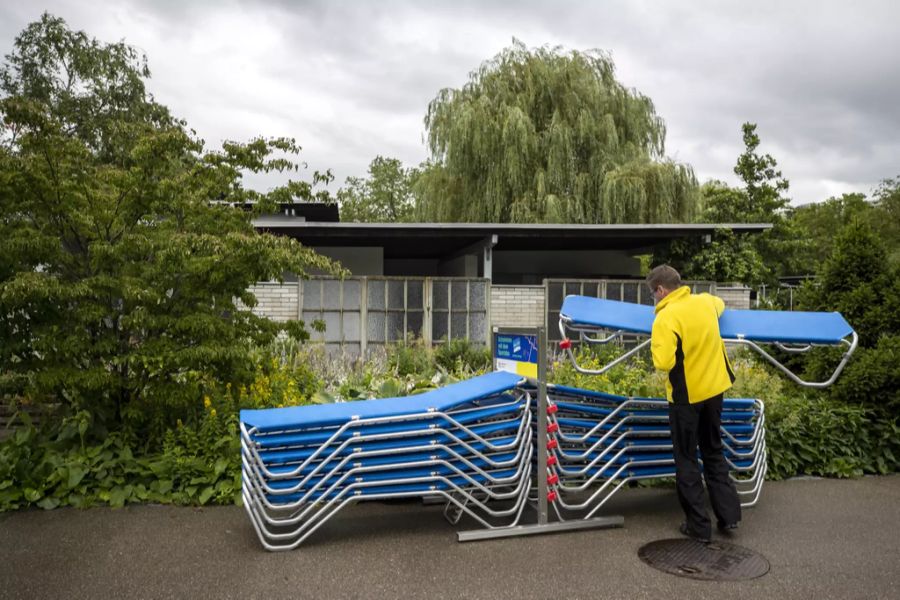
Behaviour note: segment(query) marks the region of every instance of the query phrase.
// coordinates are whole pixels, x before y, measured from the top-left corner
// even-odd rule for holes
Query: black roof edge
[[[707,223],[605,224],[520,224],[498,223],[372,223],[305,221],[284,218],[280,216],[273,218],[263,216],[252,221],[257,228],[274,229],[288,228],[311,229],[315,228],[355,230],[363,231],[396,230],[418,231],[423,230],[440,230],[450,232],[496,231],[501,232],[519,231],[523,232],[558,231],[581,231],[588,232],[601,231],[676,230],[711,233],[718,229],[727,229],[740,232],[760,232],[773,228],[773,223]]]

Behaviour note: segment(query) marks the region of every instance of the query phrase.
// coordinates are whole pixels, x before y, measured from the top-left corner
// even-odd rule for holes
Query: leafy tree
[[[721,282],[739,282],[750,285],[754,285],[767,279],[769,272],[754,243],[753,234],[736,234],[729,229],[722,229],[715,232],[709,241],[687,238],[675,240],[666,247],[657,250],[652,260],[653,264],[671,263],[685,278],[709,280]],[[743,190],[732,188],[720,181],[710,181],[701,186],[700,193],[705,210],[701,220],[710,223],[735,223],[744,222],[736,215],[745,214],[743,210],[748,204],[747,195]]]
[[[256,234],[247,213],[229,203],[257,202],[262,210],[287,199],[321,197],[313,183],[294,181],[265,195],[242,188],[242,171],[297,169],[289,158],[272,158],[273,151],[295,156],[300,148],[290,139],[256,139],[246,144],[229,142],[217,151],[204,151],[203,144],[144,89],[149,74],[146,58],[124,43],[105,44],[68,29],[64,20],[45,14],[16,37],[14,49],[0,69],[0,345],[1,390],[38,400],[49,398],[89,411],[107,424],[136,423],[151,409],[173,420],[186,403],[196,402],[205,386],[249,376],[248,345],[270,340],[283,326],[300,338],[305,332],[301,323],[279,326],[250,312],[256,300],[246,289],[255,281],[279,278],[286,270],[302,275],[310,268],[333,270],[335,265],[290,239]]]
[[[742,128],[745,151],[739,157],[734,171],[744,183],[744,190],[748,202],[741,213],[735,214],[743,222],[765,222],[774,224],[772,229],[753,238],[753,242],[768,271],[763,283],[776,284],[778,277],[789,275],[806,275],[801,271],[798,259],[806,243],[800,232],[788,218],[789,201],[784,195],[790,185],[777,168],[777,163],[771,155],[756,153],[760,140],[756,132],[756,124],[744,123]]]
[[[789,189],[789,182],[783,178],[781,171],[776,170],[777,162],[770,154],[760,155],[756,152],[761,140],[756,133],[756,124],[747,122],[742,125],[743,141],[746,149],[738,158],[734,171],[744,183],[747,200],[745,204],[736,206],[733,214],[747,222],[763,222],[781,215],[788,206],[789,201],[781,194]]]
[[[824,258],[830,256],[834,249],[835,233],[840,231],[847,225],[855,220],[871,223],[873,207],[863,194],[854,193],[830,198],[824,202],[807,204],[796,208],[791,212],[789,218],[795,226],[809,242],[798,257],[801,272],[816,273]]]
[[[516,40],[513,45],[479,67],[461,89],[443,89],[429,105],[425,121],[431,155],[416,186],[419,219],[437,221],[614,223],[691,221],[697,209],[697,185],[691,168],[664,158],[665,128],[650,99],[616,81],[612,59],[599,51],[563,53],[559,48],[528,49]]]
[[[413,169],[404,169],[402,163],[397,159],[378,156],[370,163],[368,170],[369,177],[365,179],[354,177],[347,177],[346,186],[338,191],[337,195],[341,210],[342,221],[361,222],[408,222],[412,220],[414,208],[413,186],[417,171]]]
[[[744,183],[744,188],[733,188],[720,181],[711,181],[703,185],[700,191],[703,209],[700,220],[707,223],[772,223],[774,228],[761,234],[733,234],[729,229],[717,232],[709,245],[697,240],[675,240],[670,247],[659,252],[655,262],[668,262],[681,267],[688,277],[724,281],[737,281],[753,286],[777,283],[778,276],[798,273],[801,253],[805,244],[795,224],[787,218],[790,203],[782,194],[789,188],[789,183],[776,168],[778,164],[770,154],[760,155],[757,151],[760,141],[754,123],[743,123],[742,130],[745,151],[738,157],[734,170]]]
[[[833,253],[824,261],[814,281],[806,282],[797,297],[800,309],[822,311],[839,311],[856,331],[859,336],[859,347],[838,381],[829,391],[834,397],[852,403],[862,403],[881,413],[896,417],[900,408],[900,395],[897,385],[900,380],[900,363],[896,359],[896,348],[900,340],[900,267],[887,263],[885,244],[867,223],[859,219],[845,226],[835,240]],[[811,377],[821,379],[833,370],[837,358],[823,359],[818,355],[808,361],[807,372]]]
[[[900,285],[886,259],[886,247],[869,225],[861,221],[854,221],[845,227],[835,239],[833,253],[824,262],[814,282],[809,282],[802,288],[798,298],[799,305],[805,310],[828,311],[840,311],[859,334],[861,347],[873,347],[881,335],[893,332],[900,333],[900,315],[897,294],[900,290]]]
[[[801,265],[800,270],[809,273],[815,272],[824,257],[830,256],[834,248],[835,234],[849,224],[858,221],[868,225],[885,246],[888,261],[893,264],[900,264],[900,179],[885,179],[880,185],[870,200],[862,193],[852,193],[830,198],[823,202],[807,204],[796,208],[789,214],[789,219],[809,242],[798,257]]]
[[[890,260],[895,264],[900,264],[900,176],[895,178],[883,180],[875,193],[875,229],[885,242]]]

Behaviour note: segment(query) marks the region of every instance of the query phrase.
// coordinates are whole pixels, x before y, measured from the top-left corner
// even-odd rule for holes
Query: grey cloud
[[[530,46],[562,44],[566,50],[598,49],[612,53],[620,80],[652,98],[668,127],[667,154],[693,165],[699,176],[736,182],[731,168],[742,149],[740,126],[745,121],[758,122],[763,152],[772,153],[791,182],[794,201],[820,200],[840,186],[869,191],[883,178],[896,175],[900,125],[900,39],[894,31],[900,7],[888,1],[723,3],[710,0],[689,3],[617,1],[591,2],[526,0],[515,3],[463,0],[458,2],[262,1],[216,3],[167,0],[96,6],[58,0],[48,2],[48,10],[71,20],[69,24],[108,41],[122,38],[146,49],[154,75],[151,87],[177,114],[185,116],[211,144],[236,132],[285,128],[281,133],[298,137],[311,168],[333,167],[339,184],[348,175],[362,175],[376,154],[392,155],[414,165],[426,156],[421,140],[426,106],[441,88],[462,86],[470,72],[517,37]],[[231,14],[249,30],[262,23],[272,39],[253,39],[240,27],[225,33],[223,56],[254,56],[251,74],[172,53],[202,50],[222,14]],[[20,6],[0,7],[0,45],[7,52],[16,33],[39,12]],[[220,123],[222,114],[241,115],[242,123]]]

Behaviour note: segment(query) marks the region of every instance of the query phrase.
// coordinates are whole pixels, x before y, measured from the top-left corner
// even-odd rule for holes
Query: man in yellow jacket
[[[722,531],[734,530],[741,518],[740,503],[724,457],[720,429],[723,395],[733,384],[734,377],[719,330],[718,320],[724,309],[724,301],[707,293],[692,294],[690,288],[682,285],[679,273],[667,264],[653,269],[647,277],[647,284],[657,303],[651,337],[651,348],[654,367],[668,373],[666,386],[675,465],[677,494],[686,518],[680,529],[683,534],[706,543],[711,539],[711,523],[706,510],[702,478],[706,484],[718,528]],[[703,463],[703,478],[697,458],[698,446]]]

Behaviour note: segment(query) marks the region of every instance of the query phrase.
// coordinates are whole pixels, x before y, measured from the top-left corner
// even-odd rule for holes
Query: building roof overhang
[[[496,251],[549,250],[620,250],[638,253],[679,238],[702,238],[712,235],[717,229],[726,229],[738,233],[760,233],[773,227],[767,223],[741,224],[620,224],[610,225],[550,224],[435,223],[354,223],[303,221],[277,216],[256,218],[253,222],[258,231],[290,236],[310,247],[383,247],[385,258],[443,258],[490,241]]]

